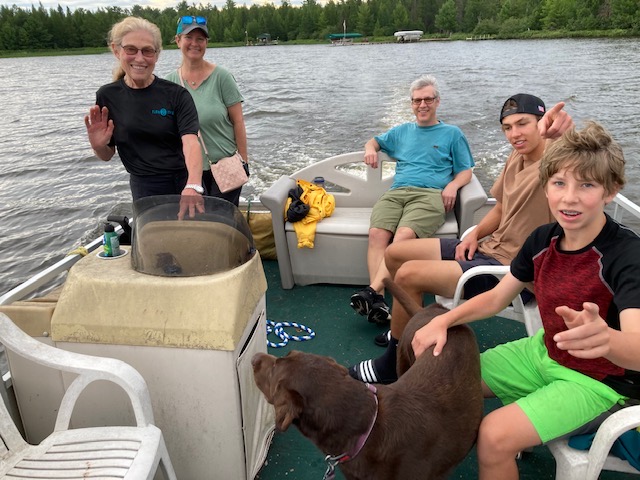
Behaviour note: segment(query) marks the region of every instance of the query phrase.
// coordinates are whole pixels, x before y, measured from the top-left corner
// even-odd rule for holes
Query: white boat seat
[[[89,356],[61,350],[33,339],[21,330],[4,314],[0,312],[0,342],[11,353],[48,367],[77,375],[66,390],[59,408],[53,432],[38,445],[29,445],[22,437],[4,402],[0,401],[0,479],[53,479],[114,478],[129,480],[152,480],[159,467],[167,480],[175,480],[176,476],[167,451],[161,431],[153,423],[153,415],[149,393],[144,379],[134,368],[119,360]],[[110,381],[120,386],[129,396],[136,421],[136,426],[99,426],[87,428],[70,429],[71,418],[76,401],[87,386],[97,380]]]
[[[372,208],[346,208],[336,209],[330,217],[327,217],[317,224],[316,230],[316,234],[351,235],[361,235],[368,236]],[[438,236],[445,237],[445,236],[456,237],[458,233],[458,224],[454,213],[450,212],[446,215],[445,222],[438,230]],[[295,232],[292,222],[286,222],[285,227],[286,232]]]
[[[376,169],[366,167],[363,162],[364,152],[353,152],[328,158],[307,167],[289,176],[281,176],[260,198],[262,204],[270,210],[282,286],[286,289],[293,288],[294,284],[303,285],[318,283],[364,285],[369,283],[367,264],[368,235],[371,211],[375,203],[390,187],[393,182],[393,175],[383,175],[390,170],[384,166],[395,162],[383,152],[379,153],[380,168]],[[284,210],[289,190],[295,187],[297,179],[311,180],[318,176],[324,177],[329,192],[335,196],[336,207],[332,215],[317,223],[314,249],[297,249],[297,237],[292,224],[284,221]],[[486,204],[487,196],[474,174],[470,183],[459,190],[455,209],[447,214],[444,224],[434,236],[455,238],[463,231],[475,223],[475,212]]]

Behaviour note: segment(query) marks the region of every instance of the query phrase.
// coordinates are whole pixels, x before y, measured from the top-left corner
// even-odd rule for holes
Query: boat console
[[[255,386],[250,359],[257,352],[266,352],[266,278],[246,220],[233,204],[220,199],[204,197],[204,211],[179,220],[181,196],[148,197],[136,202],[131,246],[121,246],[129,254],[102,258],[99,249],[80,260],[70,270],[48,325],[39,325],[39,332],[30,329],[29,333],[64,350],[122,359],[142,374],[149,388],[157,426],[162,430],[178,478],[210,478],[214,470],[220,478],[253,479],[264,461],[274,428],[273,410]],[[53,376],[42,367],[23,367],[17,359],[10,359],[17,400],[28,439],[36,443],[49,434],[55,418],[54,410],[71,379]],[[81,399],[72,419],[73,426],[122,424],[122,411],[126,411],[126,398],[107,385],[90,385]],[[35,384],[48,383],[48,397],[33,395]],[[108,412],[95,412],[97,398],[114,406]]]

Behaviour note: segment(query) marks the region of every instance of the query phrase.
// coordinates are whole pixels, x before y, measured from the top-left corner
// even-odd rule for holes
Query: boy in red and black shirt
[[[584,426],[630,398],[640,399],[640,275],[640,236],[611,219],[603,210],[624,185],[624,157],[620,148],[601,125],[591,123],[581,131],[571,130],[547,149],[541,161],[540,178],[556,223],[540,227],[533,232],[511,264],[511,272],[493,289],[436,318],[416,333],[412,344],[417,357],[434,344],[433,354],[438,355],[445,344],[448,327],[493,315],[503,308],[528,285],[533,282],[544,329],[533,336],[490,349],[481,355],[482,385],[485,397],[498,397],[505,405],[483,418],[477,445],[480,479],[518,479],[518,471],[515,459],[518,452],[579,430],[584,434]]]

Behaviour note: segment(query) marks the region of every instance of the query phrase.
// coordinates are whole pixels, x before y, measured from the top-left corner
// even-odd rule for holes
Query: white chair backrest
[[[383,152],[379,152],[379,167],[375,169],[369,167],[364,164],[364,151],[359,151],[342,154],[327,158],[303,168],[295,173],[295,180],[301,179],[311,181],[318,176],[324,177],[326,183],[336,185],[345,191],[336,192],[332,191],[336,201],[336,206],[359,208],[371,207],[392,185],[394,175],[384,176],[386,170],[385,165],[396,161]]]

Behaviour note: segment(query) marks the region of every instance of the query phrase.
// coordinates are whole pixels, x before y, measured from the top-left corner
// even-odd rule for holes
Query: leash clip
[[[327,464],[327,468],[323,477],[323,480],[333,480],[335,477],[335,470],[336,466],[340,463],[345,456],[343,453],[342,455],[336,456],[326,455],[325,460]]]

